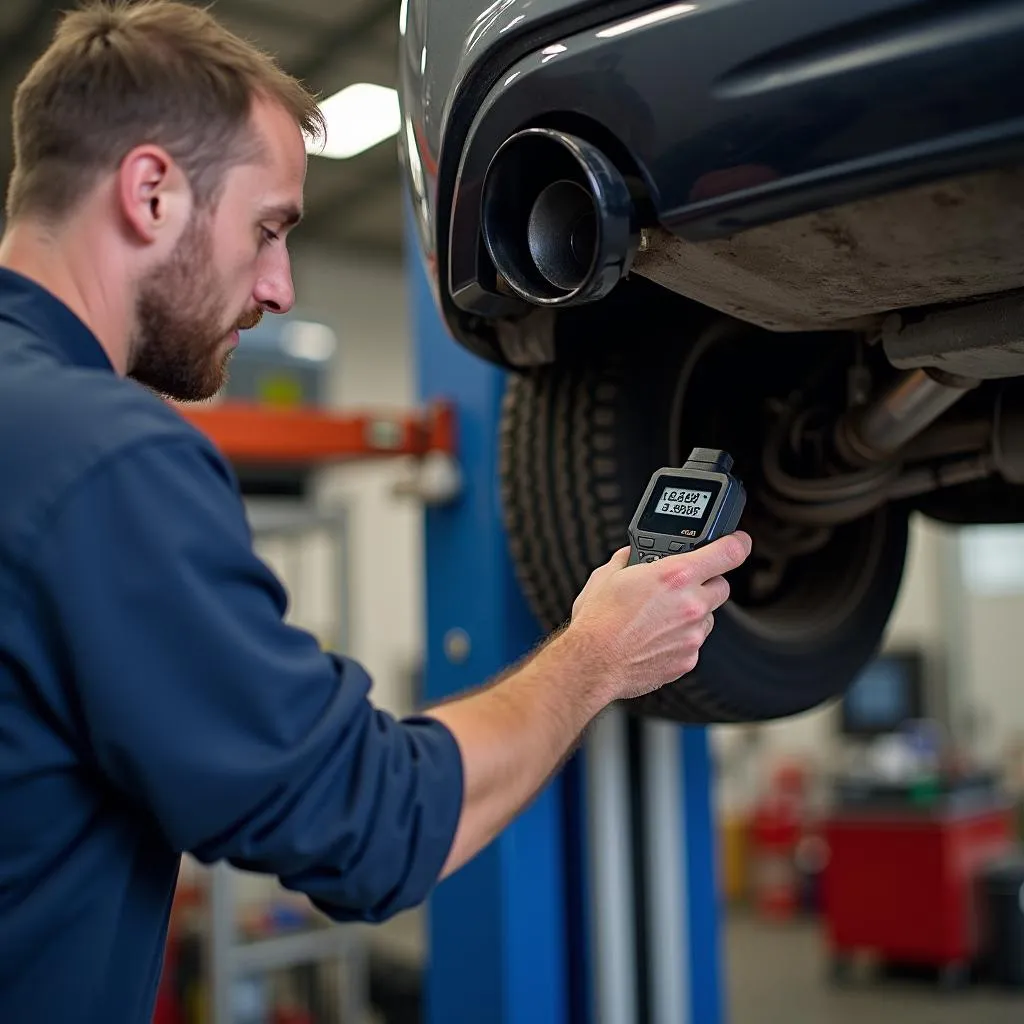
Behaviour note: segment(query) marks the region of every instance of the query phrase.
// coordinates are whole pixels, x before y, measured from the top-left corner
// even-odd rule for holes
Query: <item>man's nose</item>
[[[254,292],[254,298],[262,308],[270,312],[280,314],[287,313],[293,308],[295,301],[295,291],[289,261],[282,261],[282,263],[260,277]]]

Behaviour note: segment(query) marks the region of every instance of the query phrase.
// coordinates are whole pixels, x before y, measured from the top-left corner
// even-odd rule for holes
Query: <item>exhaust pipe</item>
[[[486,172],[482,194],[482,229],[485,246],[496,268],[513,292],[532,304],[544,306],[577,305],[604,297],[629,272],[639,242],[639,228],[633,197],[624,176],[599,149],[576,137],[549,129],[528,129],[511,136],[497,151]]]
[[[953,375],[936,368],[905,371],[887,391],[869,406],[852,410],[838,424],[836,438],[838,450],[851,465],[867,465],[886,460],[937,420],[969,391],[978,385],[979,381]]]

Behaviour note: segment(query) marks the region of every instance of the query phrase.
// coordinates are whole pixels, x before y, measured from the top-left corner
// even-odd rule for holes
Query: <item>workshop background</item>
[[[951,892],[939,851],[972,858],[971,836],[922,829],[890,848],[884,830],[837,811],[836,790],[889,786],[893,817],[909,817],[941,798],[920,765],[956,763],[981,818],[1002,800],[1012,808],[1018,838],[1024,826],[1024,690],[1020,665],[1024,650],[1024,528],[949,529],[916,521],[906,579],[882,656],[849,701],[782,724],[711,729],[729,1017],[734,1024],[841,1024],[864,1019],[919,1024],[1019,1022],[1024,1011],[1024,944],[1011,934],[1002,941],[1000,975],[944,969],[910,971],[884,961],[889,930],[943,927],[963,894]],[[231,402],[254,399],[267,409],[314,413],[289,434],[297,460],[289,472],[252,471],[245,478],[258,547],[290,588],[292,618],[364,664],[375,678],[374,700],[400,716],[419,706],[425,638],[423,509],[457,487],[458,466],[448,458],[444,426],[419,406],[414,355],[415,319],[403,242],[403,209],[395,144],[398,121],[395,85],[398,8],[396,0],[216,0],[208,5],[234,29],[263,45],[331,102],[331,130],[342,143],[334,154],[311,156],[304,223],[292,242],[298,307],[244,339],[229,389],[199,420],[231,437]],[[157,1024],[362,1024],[424,1020],[422,986],[431,955],[421,910],[377,928],[332,927],[272,881],[185,863],[176,905]],[[6,0],[0,6],[0,117],[8,119],[12,90],[52,31],[61,3]],[[846,926],[822,907],[822,878],[831,861],[842,859],[842,913],[859,913],[877,933],[874,958],[837,961],[826,938]],[[252,446],[275,443],[255,413],[240,425]],[[336,439],[329,465],[318,462],[317,430]],[[9,120],[4,120],[0,160],[5,181],[10,167]],[[1019,878],[1008,878],[1010,897],[1024,900]]]

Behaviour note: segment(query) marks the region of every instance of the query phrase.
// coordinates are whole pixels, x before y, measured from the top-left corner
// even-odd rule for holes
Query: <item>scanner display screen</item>
[[[658,514],[664,514],[699,520],[703,517],[713,493],[709,490],[698,490],[669,486],[664,488],[658,502],[657,510]]]
[[[698,538],[707,527],[722,488],[722,482],[714,479],[664,475],[657,481],[637,526],[640,532],[692,538]]]

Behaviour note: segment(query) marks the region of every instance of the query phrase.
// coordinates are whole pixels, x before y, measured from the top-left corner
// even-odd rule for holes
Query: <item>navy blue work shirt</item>
[[[160,398],[114,372],[96,338],[64,304],[22,276],[0,268],[0,1022],[18,1024],[149,1024],[181,853],[276,875],[336,920],[379,920],[422,901],[436,881],[452,843],[462,803],[462,762],[456,742],[445,726],[424,716],[398,721],[369,704],[370,679],[355,662],[323,652],[313,637],[284,623],[286,592],[255,554],[235,476],[209,441]]]

